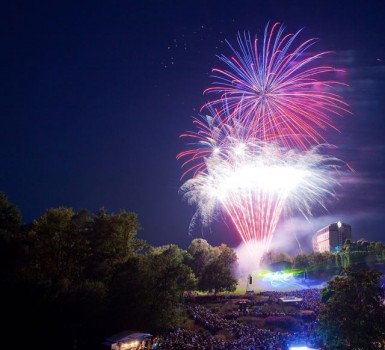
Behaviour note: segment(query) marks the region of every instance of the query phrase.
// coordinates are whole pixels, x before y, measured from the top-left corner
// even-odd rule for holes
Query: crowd
[[[296,303],[300,309],[305,310],[312,310],[317,313],[319,309],[321,300],[320,295],[320,289],[314,288],[310,289],[306,289],[291,291],[289,294],[288,292],[270,291],[262,292],[261,294],[269,297],[272,302],[279,302],[280,298],[282,298],[289,295],[295,297],[302,299],[301,301]]]
[[[195,332],[183,329],[177,329],[162,335],[159,339],[158,348],[166,350],[188,349],[195,350],[287,350],[291,344],[298,344],[316,348],[321,341],[315,332],[315,321],[298,323],[301,325],[294,331],[274,331],[258,328],[255,323],[246,323],[238,321],[238,317],[245,314],[240,310],[227,313],[214,312],[203,303],[195,302],[186,302],[187,312],[197,325],[199,325],[203,331]],[[271,304],[280,302],[280,298],[288,295],[297,297],[303,300],[297,304],[298,310],[310,310],[316,314],[318,313],[320,304],[320,291],[317,289],[305,289],[289,292],[263,292],[260,296],[266,297],[264,303]],[[253,307],[253,301],[250,301],[250,310],[259,310],[259,307]],[[219,332],[226,335],[226,337],[216,336]],[[295,315],[291,311],[290,316],[299,316],[299,314]]]

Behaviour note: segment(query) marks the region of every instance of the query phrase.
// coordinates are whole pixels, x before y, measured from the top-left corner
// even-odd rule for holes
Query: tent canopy
[[[132,340],[137,340],[141,341],[144,340],[151,339],[152,335],[152,334],[135,331],[123,331],[119,333],[118,333],[107,338],[104,342],[105,345],[111,345],[120,342],[126,342]]]

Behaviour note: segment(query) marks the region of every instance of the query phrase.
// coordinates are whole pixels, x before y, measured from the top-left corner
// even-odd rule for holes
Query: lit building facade
[[[313,251],[321,253],[326,252],[336,253],[341,249],[346,239],[351,239],[351,225],[346,224],[339,221],[329,225],[317,231],[313,236],[312,241]]]

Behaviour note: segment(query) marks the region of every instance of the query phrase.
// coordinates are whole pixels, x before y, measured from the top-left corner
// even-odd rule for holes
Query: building
[[[312,239],[313,252],[329,252],[334,253],[339,252],[345,242],[346,239],[351,239],[351,225],[346,224],[339,221],[329,225],[317,231],[314,235]]]
[[[112,350],[149,350],[154,347],[152,347],[152,335],[148,333],[144,333],[135,331],[123,331],[108,338],[107,338],[103,344],[107,346]]]

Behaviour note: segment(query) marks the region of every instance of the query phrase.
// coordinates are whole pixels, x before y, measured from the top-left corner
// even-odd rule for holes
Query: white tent
[[[151,343],[152,335],[148,333],[144,333],[135,331],[124,331],[107,338],[104,342],[104,344],[110,346],[110,350],[119,350],[140,349],[151,349]]]

